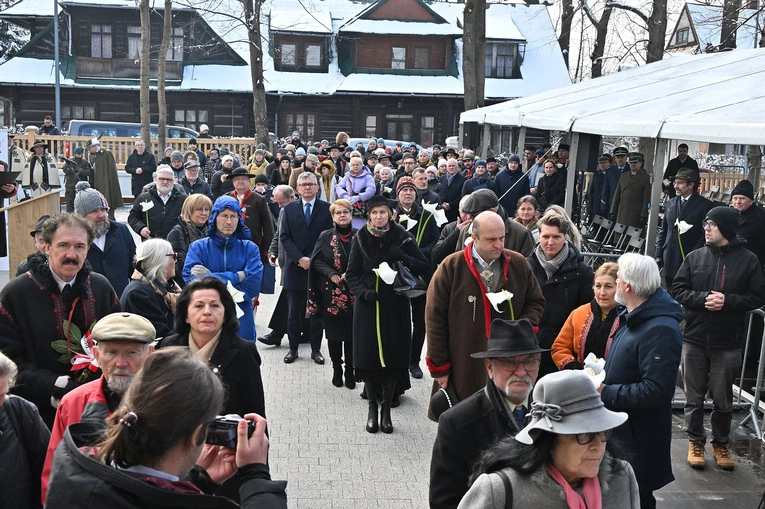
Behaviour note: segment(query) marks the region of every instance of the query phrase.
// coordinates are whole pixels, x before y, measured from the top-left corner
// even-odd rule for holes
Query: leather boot
[[[357,386],[354,379],[353,368],[348,366],[346,362],[345,373],[345,387],[349,389],[353,389]]]
[[[365,385],[367,392],[368,400],[368,418],[366,426],[366,431],[369,433],[377,433],[379,429],[378,420],[378,405],[375,395],[375,388],[372,387],[372,384],[366,383]]]
[[[343,386],[343,373],[342,364],[337,362],[333,362],[333,371],[332,384],[338,388]]]
[[[391,417],[391,404],[395,387],[395,382],[384,382],[383,387],[383,402],[381,407],[380,422],[380,430],[384,433],[389,434],[393,432],[393,427]]]

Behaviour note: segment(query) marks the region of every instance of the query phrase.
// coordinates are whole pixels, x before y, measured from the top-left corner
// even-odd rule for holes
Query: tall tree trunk
[[[749,175],[749,179],[753,184],[755,189],[758,190],[762,185],[762,173],[761,171],[763,154],[759,145],[747,145],[747,154]]]
[[[721,34],[720,41],[720,50],[728,50],[736,48],[736,33],[738,25],[738,19],[741,8],[741,0],[725,0],[723,6],[723,13]]]
[[[651,15],[648,21],[648,39],[649,39],[647,51],[646,62],[649,63],[662,60],[664,51],[666,28],[667,30],[667,0],[653,0],[653,7]]]
[[[463,12],[463,64],[462,69],[464,93],[464,104],[465,112],[474,109],[478,106],[477,85],[476,81],[477,73],[475,58],[476,54],[475,50],[477,34],[473,31],[475,11],[473,2],[467,2]]]
[[[153,151],[151,142],[150,125],[151,116],[150,107],[150,63],[151,59],[150,42],[151,33],[149,0],[140,0],[141,38],[140,67],[140,107],[141,129],[141,137],[145,143],[148,151]]]
[[[561,26],[560,33],[558,40],[567,69],[569,68],[570,33],[571,31],[574,9],[572,0],[561,0]]]
[[[244,18],[248,29],[250,66],[253,95],[253,121],[256,140],[260,143],[264,143],[272,149],[269,145],[269,134],[268,130],[266,97],[263,79],[263,72],[262,61],[263,57],[260,33],[260,17],[262,0],[243,0]]]
[[[606,42],[608,31],[608,27],[610,16],[612,11],[612,7],[605,7],[602,14],[599,22],[596,27],[596,37],[591,57],[592,64],[591,71],[592,78],[596,78],[602,76],[603,66],[603,59],[605,52]]]
[[[476,34],[474,38],[474,56],[475,79],[476,101],[477,107],[483,107],[485,104],[485,71],[486,21],[486,0],[473,0],[474,9],[473,18],[473,33]]]
[[[163,35],[158,62],[157,93],[158,110],[159,114],[158,129],[158,142],[159,150],[162,151],[166,145],[166,141],[165,130],[167,122],[167,113],[165,83],[165,78],[167,55],[168,48],[170,43],[172,27],[172,0],[165,0],[164,7],[164,12]]]

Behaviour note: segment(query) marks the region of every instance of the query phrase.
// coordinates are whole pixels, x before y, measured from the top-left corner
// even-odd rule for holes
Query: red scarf
[[[241,199],[237,191],[234,191],[234,197],[238,200],[241,210],[241,215],[243,220],[247,219],[246,218],[246,208],[245,203],[253,194],[252,190],[247,189],[243,196],[242,195]]]
[[[590,478],[584,478],[582,484],[584,499],[574,490],[555,466],[550,463],[547,467],[547,471],[551,478],[563,488],[567,504],[570,509],[602,509],[602,498],[600,484],[597,476]]]

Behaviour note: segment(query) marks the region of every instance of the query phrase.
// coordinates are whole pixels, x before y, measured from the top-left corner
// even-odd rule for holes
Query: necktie
[[[683,210],[686,204],[687,200],[688,199],[681,199],[681,210]]]
[[[306,224],[309,224],[310,223],[311,211],[311,203],[306,203],[305,208],[305,218]]]
[[[512,411],[512,413],[518,424],[520,430],[524,427],[524,418],[526,414],[526,409],[522,406],[518,406],[520,407],[516,407],[516,409]]]

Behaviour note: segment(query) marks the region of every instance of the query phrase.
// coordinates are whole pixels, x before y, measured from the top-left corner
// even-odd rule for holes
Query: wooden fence
[[[38,140],[44,140],[49,146],[48,152],[57,157],[61,155],[72,158],[75,147],[81,146],[85,148],[90,137],[74,136],[38,136],[33,129],[29,129],[26,134],[20,134],[14,135],[14,140],[18,146],[30,152],[30,147]],[[212,139],[198,138],[198,149],[208,154],[210,150],[224,145],[228,147],[232,155],[238,158],[242,164],[246,164],[254,153],[257,141],[251,138],[238,138]],[[137,138],[127,137],[101,137],[100,142],[102,148],[110,151],[114,155],[118,169],[122,170],[129,156],[133,151]],[[166,138],[166,146],[185,152],[188,148],[188,139],[184,138]],[[152,138],[152,150],[158,162],[164,155],[163,151],[165,147],[159,148],[157,138]]]

